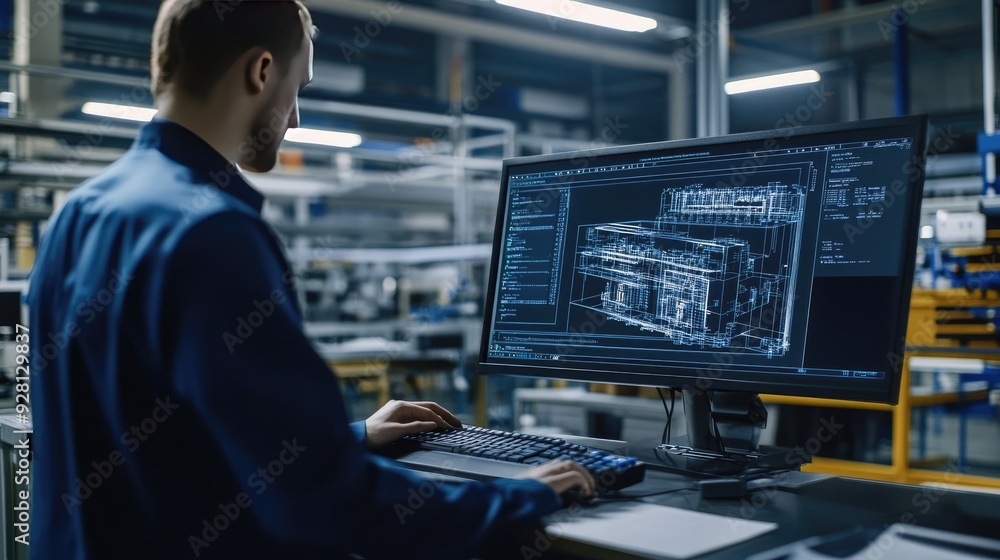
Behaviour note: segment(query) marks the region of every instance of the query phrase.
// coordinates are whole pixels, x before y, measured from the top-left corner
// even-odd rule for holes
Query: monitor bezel
[[[904,255],[912,255],[903,262],[903,284],[900,295],[900,311],[893,339],[895,343],[891,350],[898,367],[885,373],[890,376],[888,383],[881,383],[878,390],[862,391],[856,388],[804,386],[776,381],[743,381],[721,377],[711,379],[709,389],[892,404],[898,403],[905,347],[905,338],[915,266],[926,159],[928,119],[926,115],[876,119],[826,125],[803,126],[711,137],[676,140],[504,159],[503,165],[486,298],[479,356],[479,373],[486,375],[506,375],[622,385],[691,388],[705,389],[704,375],[681,375],[677,369],[666,368],[663,374],[634,373],[597,369],[563,368],[535,365],[489,363],[487,355],[497,284],[498,267],[511,169],[518,166],[563,160],[571,161],[657,150],[672,150],[773,139],[783,139],[820,134],[858,131],[891,127],[911,127],[915,130],[913,156],[918,172],[908,174],[908,187],[914,194],[907,209],[906,244]]]

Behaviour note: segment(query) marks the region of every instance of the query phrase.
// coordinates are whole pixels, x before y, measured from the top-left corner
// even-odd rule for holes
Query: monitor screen
[[[616,383],[784,394],[895,403],[898,397],[899,374],[914,264],[926,142],[926,119],[920,116],[510,159],[504,165],[480,359],[480,372]]]

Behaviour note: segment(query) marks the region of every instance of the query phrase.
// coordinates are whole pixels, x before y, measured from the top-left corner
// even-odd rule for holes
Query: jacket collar
[[[141,128],[133,147],[141,149],[156,149],[169,158],[190,169],[196,177],[241,201],[260,213],[264,199],[263,195],[249,184],[236,166],[195,133],[179,124],[165,120],[154,120]]]

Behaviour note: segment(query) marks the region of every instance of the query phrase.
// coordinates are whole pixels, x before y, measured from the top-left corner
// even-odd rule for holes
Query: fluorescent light
[[[0,103],[13,103],[16,99],[16,93],[8,91],[0,92]]]
[[[631,32],[643,32],[657,28],[657,21],[651,18],[571,0],[495,0],[498,4],[530,11],[549,16]]]
[[[748,92],[768,89],[816,82],[820,80],[820,74],[814,70],[805,70],[733,81],[726,83],[724,87],[726,93],[730,95]]]
[[[322,145],[345,148],[352,148],[360,145],[362,141],[362,137],[357,134],[343,132],[306,128],[293,128],[287,130],[284,139],[291,142]]]
[[[150,122],[158,110],[151,108],[130,106],[97,102],[86,102],[82,108],[82,112],[89,115],[142,122]]]
[[[285,140],[295,142],[348,148],[355,147],[361,144],[362,140],[361,136],[351,133],[304,128],[287,129]],[[145,122],[152,120],[156,113],[156,109],[87,101],[82,108],[82,112],[90,115],[136,121]],[[0,96],[0,101],[4,100]]]

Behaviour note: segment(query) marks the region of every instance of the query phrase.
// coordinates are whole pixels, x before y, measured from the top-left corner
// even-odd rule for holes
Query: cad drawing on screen
[[[582,290],[572,304],[604,313],[611,323],[630,327],[634,337],[664,337],[680,349],[718,349],[765,354],[769,357],[784,355],[790,348],[791,317],[806,190],[800,186],[771,182],[764,185],[710,187],[699,183],[663,189],[658,214],[645,220],[580,225],[575,271]]]

